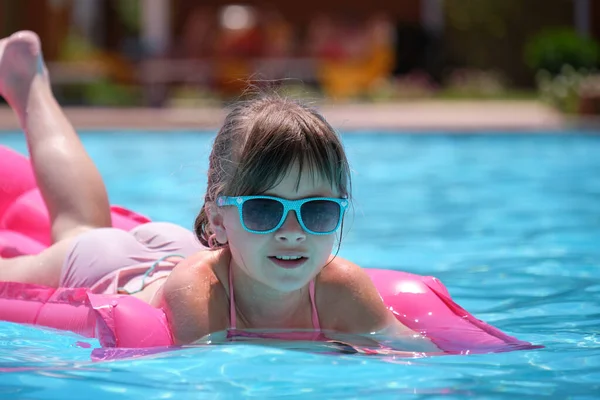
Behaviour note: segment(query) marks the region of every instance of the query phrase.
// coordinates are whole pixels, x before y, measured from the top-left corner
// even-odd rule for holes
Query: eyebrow
[[[276,197],[288,200],[298,200],[308,198],[319,197],[334,198],[338,198],[331,192],[326,193],[322,192],[315,192],[308,194],[310,195],[294,198],[284,197],[271,192],[272,191],[268,191],[264,193],[265,196],[269,196]]]

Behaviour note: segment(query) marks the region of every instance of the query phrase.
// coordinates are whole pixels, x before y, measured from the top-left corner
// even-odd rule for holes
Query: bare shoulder
[[[393,317],[382,302],[380,295],[367,273],[359,266],[341,257],[337,257],[321,271],[316,281],[316,301],[323,328],[352,333],[364,333],[376,331],[388,325]]]
[[[193,289],[199,289],[211,287],[213,279],[215,277],[213,265],[218,263],[218,253],[209,251],[201,251],[179,262],[170,274],[163,286],[163,297],[187,294],[194,291],[194,298],[198,298],[199,292]]]
[[[329,297],[336,297],[341,294],[360,296],[360,292],[372,286],[374,287],[370,278],[366,272],[359,266],[347,260],[340,257],[336,257],[320,272],[317,281],[320,290],[319,293],[323,290],[323,295]]]
[[[212,332],[225,329],[227,325],[226,314],[227,296],[224,288],[216,272],[223,261],[224,255],[222,251],[202,251],[180,262],[171,273],[157,295],[153,305],[161,307],[165,310],[176,344],[190,343]]]

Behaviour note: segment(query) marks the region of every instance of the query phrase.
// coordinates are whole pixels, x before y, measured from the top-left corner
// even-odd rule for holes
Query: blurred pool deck
[[[411,101],[395,103],[343,104],[315,105],[335,128],[345,132],[373,130],[395,133],[410,132],[445,132],[464,133],[507,132],[554,132],[579,127],[580,123],[575,122],[543,103],[535,101],[454,100],[456,101]],[[78,130],[94,129],[133,129],[147,131],[159,131],[173,129],[212,131],[220,127],[226,112],[225,107],[163,108],[120,108],[68,107],[64,111]],[[9,108],[0,106],[0,130],[14,130],[19,129],[17,118]]]

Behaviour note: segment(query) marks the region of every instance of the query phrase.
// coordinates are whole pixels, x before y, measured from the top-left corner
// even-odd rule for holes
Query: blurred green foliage
[[[524,57],[527,65],[535,71],[536,83],[541,99],[561,111],[570,114],[594,113],[598,110],[595,104],[600,97],[599,76],[596,70],[600,61],[600,46],[592,39],[580,35],[574,30],[570,28],[554,28],[541,31],[530,38],[526,44]]]
[[[85,85],[83,92],[84,97],[90,104],[114,107],[124,107],[137,105],[141,104],[142,100],[141,89],[136,86],[121,85],[104,79]]]
[[[581,84],[584,79],[585,75],[567,64],[555,75],[544,69],[540,69],[536,75],[536,81],[541,99],[545,102],[566,113],[575,113],[578,109],[580,97],[579,93]]]
[[[577,70],[569,65],[564,65],[560,72],[554,75],[545,70],[540,70],[536,75],[537,84],[541,99],[558,109],[569,114],[596,114],[600,113],[600,75],[594,71],[583,69]]]
[[[576,70],[583,69],[591,69],[597,67],[600,54],[600,49],[598,45],[594,40],[582,36],[570,28],[554,28],[541,31],[528,40],[525,47],[525,60],[528,66],[535,71],[545,70],[552,75],[559,75],[563,70],[564,66],[570,66]]]
[[[113,3],[120,18],[122,23],[132,32],[139,32],[141,28],[140,24],[141,18],[141,11],[142,7],[141,0],[122,0]]]

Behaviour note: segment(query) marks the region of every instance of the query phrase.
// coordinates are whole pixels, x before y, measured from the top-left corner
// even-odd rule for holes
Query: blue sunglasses
[[[333,233],[340,228],[344,213],[348,206],[348,199],[317,197],[295,200],[289,200],[271,196],[258,196],[218,196],[216,201],[217,207],[232,206],[237,207],[242,225],[246,231],[259,234],[266,234],[274,232],[282,226],[289,212],[294,211],[303,230],[310,234],[319,235],[325,235]]]

